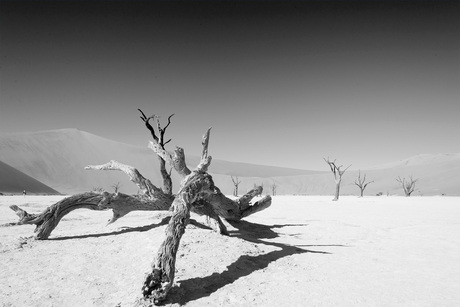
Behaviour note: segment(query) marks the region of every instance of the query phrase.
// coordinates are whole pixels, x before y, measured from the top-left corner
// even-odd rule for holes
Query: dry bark
[[[34,232],[36,233],[35,238],[42,240],[47,239],[59,222],[65,215],[74,210],[84,208],[92,210],[104,210],[109,209],[98,205],[103,198],[102,194],[91,192],[84,193],[75,195],[65,198],[44,210],[41,214],[30,214],[24,210],[15,205],[10,206],[11,209],[15,211],[19,218],[18,224],[35,224],[36,228]]]
[[[252,198],[261,193],[261,187],[255,188],[237,200],[232,200],[228,198],[216,187],[207,171],[212,159],[208,154],[208,148],[210,129],[204,134],[202,143],[203,149],[200,163],[194,171],[190,172],[186,165],[184,151],[178,147],[172,155],[152,141],[149,147],[165,160],[169,162],[178,173],[184,175],[181,187],[172,205],[173,213],[165,232],[165,238],[158,250],[153,262],[151,271],[146,276],[142,289],[143,296],[146,300],[157,304],[165,299],[174,282],[174,277],[176,256],[180,241],[190,217],[190,212],[198,204],[212,210],[220,216],[230,220],[237,220],[269,207],[272,199],[268,196],[251,206],[250,202]]]
[[[39,214],[31,214],[15,205],[10,207],[20,218],[18,224],[36,224],[35,238],[41,240],[48,239],[52,231],[56,228],[62,217],[74,210],[84,208],[92,210],[105,210],[112,209],[113,215],[107,224],[111,224],[132,211],[166,211],[170,209],[175,196],[166,194],[147,179],[135,168],[113,160],[103,165],[89,165],[84,169],[93,170],[120,170],[127,174],[131,180],[138,186],[141,192],[141,196],[134,196],[121,193],[110,193],[106,192],[100,193],[89,192],[74,195],[64,199],[49,207]],[[215,225],[209,224],[222,234],[228,234],[226,227],[219,216],[231,220],[239,219],[268,207],[267,202],[262,200],[250,207],[250,202],[258,190],[252,190],[235,201],[228,199],[216,189],[216,194],[207,201],[200,199],[192,208],[193,213],[209,216],[215,223]]]
[[[202,201],[208,202],[219,216],[229,220],[239,220],[252,214],[268,208],[271,203],[271,197],[267,195],[262,199],[252,205],[251,202],[254,197],[261,194],[262,190],[261,186],[254,188],[240,198],[233,200],[222,194],[219,188],[213,185],[213,191]],[[149,148],[151,149],[159,156],[169,163],[182,178],[186,178],[191,172],[186,163],[185,158],[185,153],[183,149],[178,146],[172,154],[162,148],[157,142],[149,142]],[[211,128],[209,128],[203,136],[202,144],[203,150],[200,162],[197,168],[206,171],[211,162],[212,157],[207,155],[209,138]],[[203,165],[207,165],[205,169],[203,169]]]
[[[173,213],[165,231],[166,237],[160,246],[152,264],[152,269],[146,276],[142,289],[143,297],[156,304],[164,300],[173,284],[175,272],[175,264],[177,251],[180,243],[180,240],[190,219],[190,211],[193,203],[195,203],[202,193],[206,193],[213,184],[210,176],[202,172],[193,172],[185,181],[181,190],[177,195],[172,205]]]

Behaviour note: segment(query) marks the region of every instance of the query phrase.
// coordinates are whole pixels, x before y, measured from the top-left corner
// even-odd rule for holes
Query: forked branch
[[[163,127],[162,127],[158,116],[154,115],[147,117],[141,109],[137,109],[141,114],[140,118],[142,119],[145,125],[150,132],[154,141],[165,151],[165,145],[171,141],[171,138],[167,141],[164,140],[166,130],[171,123],[171,119],[174,114],[171,114],[168,118],[168,123]],[[171,172],[166,171],[166,165],[165,161],[162,157],[158,156],[160,163],[160,170],[163,180],[163,191],[165,194],[172,195],[172,185]],[[157,120],[158,137],[154,128],[150,123],[150,119]]]
[[[156,198],[159,194],[163,194],[162,190],[153,185],[150,180],[145,178],[137,169],[131,166],[120,163],[114,160],[112,160],[107,163],[100,165],[89,165],[84,168],[87,170],[118,170],[124,172],[130,179],[134,183],[135,183],[144,195],[150,198]]]

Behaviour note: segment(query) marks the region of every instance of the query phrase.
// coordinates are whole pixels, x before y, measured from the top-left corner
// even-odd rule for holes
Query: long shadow
[[[174,286],[171,290],[166,301],[162,304],[172,304],[177,303],[181,305],[210,295],[219,289],[234,282],[242,277],[247,276],[256,271],[265,268],[271,263],[285,257],[297,254],[309,253],[322,254],[326,255],[330,252],[312,250],[300,248],[296,246],[285,244],[265,241],[260,239],[272,239],[280,236],[272,229],[290,226],[307,226],[307,224],[294,224],[274,225],[270,226],[266,225],[252,223],[245,221],[237,221],[239,222],[227,221],[238,230],[230,231],[230,236],[237,237],[253,243],[263,244],[277,247],[281,249],[264,254],[255,256],[243,255],[238,258],[234,263],[230,264],[224,272],[220,273],[214,273],[210,276],[195,278],[179,281],[180,286]],[[340,245],[321,245],[324,246],[342,246]]]
[[[73,239],[77,239],[94,238],[110,236],[119,235],[132,232],[144,232],[162,226],[169,224],[170,216],[166,216],[168,217],[163,218],[159,223],[136,227],[124,227],[123,229],[111,232],[105,233],[90,234],[70,236],[66,236],[53,238],[49,238],[48,240],[55,241],[68,240]],[[190,224],[200,228],[207,229],[211,229],[211,228],[200,223],[195,220],[190,219]]]

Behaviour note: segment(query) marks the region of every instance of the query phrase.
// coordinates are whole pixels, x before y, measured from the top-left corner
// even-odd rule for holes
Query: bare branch
[[[208,149],[210,133],[211,127],[205,132],[205,133],[202,138],[202,153],[201,158],[202,160],[206,158],[207,158],[208,154]]]
[[[202,152],[201,159],[199,165],[194,169],[197,171],[206,172],[211,162],[212,158],[212,157],[208,155],[208,150],[209,140],[211,128],[208,128],[208,129],[202,138]]]
[[[163,128],[164,131],[168,128],[171,122],[171,118],[175,115],[174,113],[172,114],[168,117],[168,121],[167,125]]]
[[[151,117],[146,117],[146,116],[142,110],[140,109],[137,110],[142,114],[140,117],[144,122],[146,127],[150,131],[152,136],[154,140],[158,142],[159,140],[155,133],[155,131],[154,129],[149,122],[150,119],[155,119],[155,115],[149,116]]]
[[[161,192],[161,190],[152,184],[149,179],[144,178],[137,169],[131,166],[120,163],[114,160],[110,160],[108,163],[100,165],[89,165],[84,168],[87,170],[118,170],[123,172],[128,175],[131,181],[136,184],[139,188],[147,197],[151,198],[155,198],[157,194]]]
[[[345,168],[342,172],[342,174],[346,172],[345,171],[349,169],[352,165],[351,163],[349,166]],[[340,167],[342,167],[341,165]]]

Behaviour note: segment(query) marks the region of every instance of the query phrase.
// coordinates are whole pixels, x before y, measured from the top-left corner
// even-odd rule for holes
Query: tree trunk
[[[172,180],[170,174],[167,172],[166,167],[166,162],[160,157],[158,157],[160,162],[160,172],[162,176],[163,182],[163,186],[162,191],[163,189],[164,194],[168,195],[172,195]]]
[[[174,212],[166,229],[166,237],[162,243],[152,264],[152,271],[146,276],[142,290],[143,296],[150,299],[156,304],[165,299],[174,281],[176,256],[182,235],[183,235],[190,218],[190,210],[191,204],[184,201],[182,196],[178,196],[173,203]]]
[[[143,295],[146,300],[151,301],[156,304],[164,300],[173,284],[174,278],[176,255],[178,247],[186,226],[189,221],[189,213],[195,206],[209,204],[211,209],[217,214],[227,219],[239,220],[244,217],[269,207],[271,203],[271,199],[268,195],[262,201],[251,206],[250,202],[254,196],[260,193],[261,187],[252,190],[236,201],[230,199],[223,195],[219,189],[214,184],[211,176],[207,174],[207,170],[211,162],[211,157],[207,155],[207,149],[210,129],[203,137],[203,151],[200,163],[192,173],[186,168],[184,151],[177,147],[174,156],[152,142],[150,146],[155,152],[174,167],[179,174],[183,173],[185,175],[179,192],[176,197],[172,205],[174,212],[166,230],[166,236],[157,253],[152,265],[152,271],[147,275],[142,288]]]
[[[103,197],[100,193],[88,192],[86,193],[78,194],[64,199],[49,207],[40,214],[29,214],[24,210],[15,205],[9,207],[16,212],[20,219],[18,224],[35,224],[36,228],[34,232],[36,233],[35,238],[41,240],[46,240],[62,218],[70,212],[77,209],[84,208],[92,210],[107,210],[108,208],[101,207],[99,204]]]
[[[337,183],[336,181],[335,195],[333,201],[338,201],[340,192],[340,183],[341,183],[339,180]]]
[[[189,221],[191,208],[198,198],[205,197],[204,195],[211,193],[214,186],[211,176],[205,173],[199,172],[193,172],[182,184],[181,191],[176,197],[172,205],[173,213],[165,232],[165,238],[160,247],[152,264],[152,271],[146,276],[142,290],[143,296],[157,304],[166,298],[168,292],[172,286],[174,279],[176,255],[179,246],[180,240],[185,231],[185,228]]]

